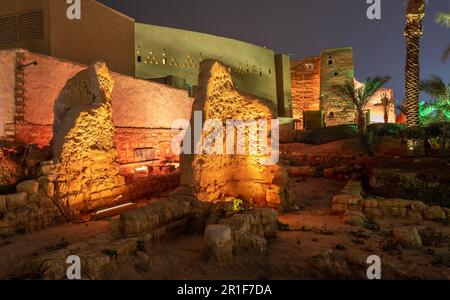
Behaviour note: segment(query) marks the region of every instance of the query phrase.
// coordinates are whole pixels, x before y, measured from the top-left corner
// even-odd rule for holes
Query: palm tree
[[[431,78],[421,82],[421,90],[426,93],[431,97],[430,103],[421,102],[419,107],[419,111],[420,121],[421,125],[427,125],[431,123],[437,122],[446,121],[450,120],[450,83],[445,84],[443,80],[438,76],[432,74]]]
[[[411,127],[419,125],[419,116],[418,111],[419,107],[420,85],[420,66],[419,62],[420,52],[420,40],[423,34],[423,28],[422,21],[425,14],[425,4],[424,0],[408,0],[408,4],[406,18],[406,25],[404,33],[406,40],[406,47],[407,53],[405,71],[405,88],[407,117],[407,125]]]
[[[381,99],[381,105],[383,106],[384,116],[384,122],[385,124],[389,123],[389,110],[392,104],[393,106],[394,102],[394,99],[390,98],[385,94],[384,93]]]
[[[355,107],[357,115],[358,122],[357,122],[359,131],[364,131],[366,122],[365,121],[365,109],[370,99],[384,84],[390,80],[390,77],[386,76],[385,77],[377,76],[375,77],[370,77],[365,80],[362,86],[356,88],[354,79],[350,78],[345,82],[341,85],[335,85],[334,89],[338,95],[340,95],[343,99],[347,101],[351,101]]]
[[[443,12],[442,12],[437,15],[436,20],[437,23],[445,27],[450,28],[450,12],[445,13]],[[449,44],[447,48],[445,51],[442,59],[444,63],[447,60],[450,55],[450,46]]]

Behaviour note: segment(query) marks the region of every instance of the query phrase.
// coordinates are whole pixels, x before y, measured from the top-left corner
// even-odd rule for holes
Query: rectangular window
[[[11,17],[0,17],[0,44],[12,43],[17,42],[17,19],[16,15]]]
[[[0,17],[0,44],[12,43],[29,40],[40,39],[44,39],[44,14],[42,10],[20,14],[12,16],[6,16]]]
[[[134,150],[135,162],[144,162],[149,161],[156,160],[156,150],[152,148],[143,148],[141,149],[136,149]]]
[[[43,11],[34,11],[36,12],[31,12],[24,14],[18,16],[18,37],[19,41],[31,40],[36,39],[40,39],[44,38],[44,24]]]

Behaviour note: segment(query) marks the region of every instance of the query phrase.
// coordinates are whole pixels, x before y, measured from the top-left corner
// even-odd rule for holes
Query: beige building
[[[68,7],[67,1],[55,0],[24,0],[18,1],[0,0],[0,49],[21,48],[55,57],[76,61],[88,65],[99,59],[104,60],[113,71],[129,75],[134,75],[134,20],[95,1],[82,0],[81,20],[69,20],[66,14]]]
[[[356,123],[356,113],[354,105],[348,101],[344,101],[341,96],[337,94],[334,87],[354,77],[354,69],[353,50],[350,46],[345,48],[329,49],[323,50],[319,56],[305,58],[295,61],[291,61],[291,79],[293,116],[296,129],[300,130],[307,129],[345,124],[352,124]],[[395,106],[393,102],[394,96],[393,90],[389,88],[382,88],[371,97],[366,108],[366,123],[384,123],[384,108],[380,101],[385,96],[393,101],[387,109],[389,123],[395,123]],[[355,88],[363,85],[355,80]]]

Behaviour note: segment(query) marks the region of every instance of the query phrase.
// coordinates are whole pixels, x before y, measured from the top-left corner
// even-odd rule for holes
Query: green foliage
[[[377,124],[372,124],[367,127],[367,131],[372,133],[377,136],[399,136],[401,130],[403,130],[406,126],[401,124],[391,123],[386,123],[388,124],[382,123],[375,123]]]
[[[336,141],[354,138],[358,137],[357,136],[357,126],[353,124],[343,125],[329,127],[325,127],[316,129],[310,131],[305,135],[302,136],[302,142],[309,144],[318,145],[324,144]]]
[[[400,136],[404,139],[416,141],[418,141],[422,140],[426,138],[426,132],[424,128],[422,127],[414,126],[416,127],[408,127],[404,129],[400,132]]]
[[[381,140],[381,136],[378,135],[371,131],[365,131],[360,133],[360,141],[368,155],[372,155],[371,156],[375,154],[376,147],[379,143]]]
[[[244,209],[243,205],[244,205],[243,201],[240,199],[234,198],[233,201],[233,211],[235,212],[239,212],[243,210]]]
[[[440,12],[436,17],[436,22],[441,25],[446,27],[450,28],[450,12]]]
[[[450,84],[445,84],[443,80],[439,76],[433,75],[431,78],[421,82],[421,90],[428,94],[431,98],[430,104],[423,101],[419,103],[419,111],[420,125],[427,126],[432,123],[450,121]]]
[[[450,153],[450,122],[444,122],[440,123],[436,123],[432,124],[426,127],[412,127],[406,128],[401,131],[401,138],[411,140],[417,145],[424,144],[426,140],[431,144],[434,149],[439,151],[441,155],[447,157]]]
[[[359,121],[358,122],[359,130],[363,130],[365,126],[364,117],[365,119],[364,111],[371,97],[386,83],[390,80],[390,77],[386,76],[385,77],[378,76],[374,77],[370,77],[365,80],[362,86],[358,87],[355,87],[355,82],[353,77],[350,77],[347,81],[342,84],[333,86],[333,88],[336,93],[346,101],[351,102],[354,106],[358,114]]]
[[[432,124],[426,128],[426,136],[433,148],[439,151],[442,156],[447,157],[450,155],[450,122],[445,122],[443,123],[438,123]]]

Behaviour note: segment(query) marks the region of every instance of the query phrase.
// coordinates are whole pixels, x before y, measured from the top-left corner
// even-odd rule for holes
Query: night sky
[[[274,49],[278,53],[290,54],[293,59],[320,54],[321,49],[349,46],[354,48],[356,77],[360,82],[369,76],[380,75],[389,75],[393,79],[385,86],[393,87],[397,103],[401,103],[404,96],[404,79],[405,43],[403,33],[405,22],[406,0],[382,0],[382,20],[368,20],[366,16],[368,5],[365,0],[190,0],[166,0],[162,1],[144,0],[100,0],[98,1],[136,19],[137,22],[184,29],[233,38]],[[422,41],[421,56],[422,78],[426,78],[431,74],[436,74],[442,77],[446,82],[450,81],[450,58],[445,64],[441,60],[442,55],[450,41],[450,30],[437,25],[434,20],[438,11],[450,11],[450,0],[428,0],[429,4],[424,23],[424,37]]]

